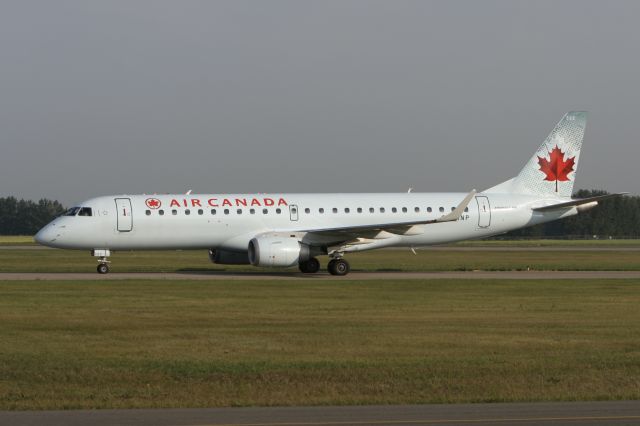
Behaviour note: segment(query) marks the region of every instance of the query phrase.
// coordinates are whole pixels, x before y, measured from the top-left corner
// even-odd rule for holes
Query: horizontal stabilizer
[[[574,199],[570,201],[551,205],[541,207],[533,208],[532,211],[547,211],[570,207],[577,206],[620,196],[627,195],[627,191],[622,193],[610,194],[579,199]]]

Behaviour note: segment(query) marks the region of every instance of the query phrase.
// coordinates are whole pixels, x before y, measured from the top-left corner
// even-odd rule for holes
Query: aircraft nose
[[[34,237],[35,242],[39,244],[47,246],[53,244],[59,236],[59,231],[54,223],[50,223],[41,229]]]

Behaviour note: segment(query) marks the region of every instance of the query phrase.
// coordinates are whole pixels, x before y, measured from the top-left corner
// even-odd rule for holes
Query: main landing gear
[[[350,266],[348,262],[343,258],[332,258],[327,265],[327,269],[330,274],[336,276],[342,276],[347,275],[350,271]],[[315,258],[310,258],[309,260],[299,263],[299,270],[303,273],[317,273],[320,268],[320,262]]]
[[[106,249],[96,249],[92,251],[92,256],[98,257],[97,273],[102,274],[107,274],[109,271],[109,265],[108,256],[110,256],[110,250]]]
[[[299,268],[301,272],[306,273],[316,273],[319,271],[320,267],[320,263],[317,258],[313,257],[308,260],[303,262],[299,262]]]
[[[350,266],[348,262],[343,258],[334,258],[328,263],[327,267],[328,271],[331,275],[340,276],[344,276],[348,274],[350,270]]]

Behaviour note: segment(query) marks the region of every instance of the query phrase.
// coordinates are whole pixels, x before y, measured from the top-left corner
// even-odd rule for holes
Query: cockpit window
[[[89,207],[82,207],[79,212],[78,215],[79,216],[92,216],[92,209]]]
[[[64,213],[64,216],[75,216],[78,212],[80,209],[80,207],[72,207]]]

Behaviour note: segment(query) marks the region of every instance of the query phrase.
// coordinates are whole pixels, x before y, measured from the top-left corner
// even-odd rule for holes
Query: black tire
[[[335,270],[334,268],[335,264],[335,260],[333,259],[329,261],[327,265],[327,270],[331,275],[335,275]]]
[[[350,270],[350,265],[346,260],[342,259],[335,259],[330,261],[328,265],[328,270],[331,275],[340,276],[344,276],[348,274]]]
[[[319,271],[320,267],[320,262],[315,258],[310,258],[309,260],[302,262],[299,263],[299,268],[302,273],[315,273]]]
[[[311,258],[306,262],[307,264],[307,269],[308,267],[307,273],[317,273],[320,269],[320,263],[318,259],[316,258]]]
[[[106,274],[109,272],[109,268],[108,264],[99,264],[97,267],[97,272],[100,274]]]

